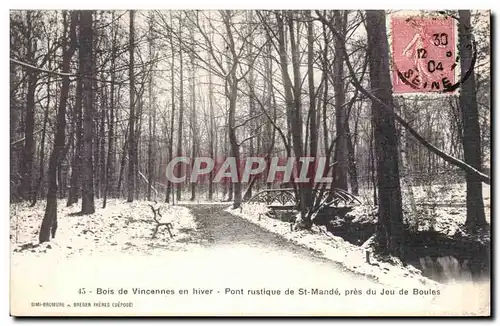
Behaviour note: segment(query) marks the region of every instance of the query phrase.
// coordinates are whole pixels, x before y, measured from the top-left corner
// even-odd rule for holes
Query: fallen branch
[[[158,191],[150,184],[146,177],[142,172],[138,171],[138,173],[144,180],[153,191],[154,191],[155,195],[155,199],[156,199],[158,195]]]
[[[10,145],[13,146],[26,140],[24,139],[27,137],[24,137],[20,139],[12,142]],[[35,131],[34,130],[33,135],[38,133],[42,131],[44,129],[40,129]]]

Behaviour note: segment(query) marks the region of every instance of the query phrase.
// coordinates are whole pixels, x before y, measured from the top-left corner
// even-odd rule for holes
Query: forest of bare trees
[[[402,192],[415,186],[458,183],[466,190],[466,226],[471,233],[479,232],[487,225],[482,192],[483,184],[490,184],[490,107],[489,16],[473,11],[435,13],[455,20],[458,27],[458,57],[461,80],[456,91],[447,93],[404,95],[392,92],[391,31],[387,28],[388,11],[307,10],[131,11],[10,11],[10,202],[26,202],[33,206],[39,201],[46,201],[45,215],[39,230],[39,242],[45,242],[56,236],[58,224],[57,205],[81,206],[80,214],[87,215],[99,210],[96,199],[122,198],[128,202],[143,200],[172,203],[206,200],[229,201],[235,209],[261,189],[287,187],[294,189],[299,213],[294,228],[311,228],[315,214],[321,206],[319,194],[338,189],[345,190],[378,208],[377,241],[383,251],[401,257],[405,242],[405,213]],[[175,184],[164,176],[168,161],[180,156],[217,158],[234,157],[237,163],[247,157],[264,157],[268,163],[272,157],[324,157],[332,178],[331,184],[269,184],[264,179],[252,178],[246,182],[213,182],[213,172],[204,181]],[[186,165],[177,164],[175,175],[185,174]]]

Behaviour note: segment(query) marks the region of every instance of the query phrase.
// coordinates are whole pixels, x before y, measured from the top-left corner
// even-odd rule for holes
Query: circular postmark
[[[473,71],[477,55],[476,44],[470,26],[460,26],[460,41],[464,43],[467,49],[471,51],[470,62],[467,69],[459,78],[455,78],[455,70],[461,60],[454,30],[455,21],[460,21],[457,17],[439,11],[440,16],[393,18],[392,23],[393,43],[392,52],[395,75],[395,92],[399,93],[418,92],[434,92],[442,93],[455,91],[464,82],[469,78]]]

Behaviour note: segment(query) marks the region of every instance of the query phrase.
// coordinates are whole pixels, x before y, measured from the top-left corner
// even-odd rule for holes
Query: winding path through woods
[[[225,211],[229,204],[194,204],[184,206],[189,208],[194,216],[199,228],[199,234],[206,246],[216,251],[223,248],[233,251],[239,259],[241,269],[251,268],[256,271],[263,270],[271,271],[265,276],[270,279],[286,276],[289,280],[304,281],[308,278],[304,273],[311,275],[328,275],[328,279],[343,282],[347,282],[355,286],[366,286],[375,284],[375,281],[363,275],[355,273],[344,268],[339,264],[322,257],[321,254],[297,245],[278,235],[268,231],[242,218]],[[329,282],[325,278],[325,285]],[[237,255],[240,250],[242,255]],[[272,266],[266,265],[271,262]]]
[[[31,302],[62,302],[71,306],[67,312],[77,315],[173,315],[180,316],[235,315],[239,316],[288,315],[326,316],[331,315],[399,315],[411,313],[430,314],[441,314],[445,311],[462,311],[464,306],[461,298],[467,298],[467,307],[485,297],[483,292],[460,286],[448,294],[440,297],[414,295],[404,296],[362,294],[368,290],[379,292],[400,286],[409,287],[400,279],[394,279],[394,285],[383,285],[366,276],[352,272],[312,251],[295,244],[246,220],[225,211],[229,204],[185,204],[198,224],[196,230],[189,231],[189,236],[177,242],[184,245],[180,250],[171,250],[161,246],[147,252],[117,250],[101,253],[84,251],[69,257],[61,257],[55,249],[41,255],[17,255],[17,263],[11,264],[11,292],[18,295],[10,298],[18,313],[32,309]],[[118,302],[133,303],[133,308],[94,308],[93,302]],[[135,295],[134,289],[149,291],[155,294]],[[53,311],[42,307],[35,312],[49,314]],[[81,302],[89,304],[86,308],[73,306]],[[122,289],[128,290],[128,296],[117,292]],[[163,243],[160,238],[151,243]],[[90,291],[84,294],[81,289]],[[475,305],[470,310],[477,310]]]

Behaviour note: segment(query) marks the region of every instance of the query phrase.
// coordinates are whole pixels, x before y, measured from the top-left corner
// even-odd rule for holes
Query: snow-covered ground
[[[410,205],[411,194],[413,194],[416,204],[428,204],[449,205],[452,207],[456,207],[463,206],[465,209],[466,195],[466,183],[452,183],[443,185],[439,184],[433,185],[424,185],[408,187],[408,185],[402,182],[401,186],[403,202],[404,205]],[[483,190],[482,188],[485,210],[488,221],[491,205],[491,186],[483,183]],[[361,187],[359,191],[359,197],[363,203],[373,205],[373,188]]]
[[[158,248],[167,248],[171,250],[185,250],[188,243],[196,229],[196,224],[188,209],[184,207],[150,203],[145,201],[139,201],[128,203],[122,199],[113,199],[108,201],[106,208],[102,209],[102,200],[96,200],[96,213],[89,215],[71,215],[80,211],[80,206],[66,207],[66,201],[61,199],[58,203],[58,226],[56,237],[49,242],[37,246],[39,229],[44,215],[45,202],[41,201],[34,207],[30,208],[26,203],[12,204],[10,211],[10,235],[13,263],[20,257],[24,255],[31,256],[43,253],[62,257],[66,257],[84,252],[93,253],[133,252],[150,255]],[[170,238],[165,226],[160,227],[155,239],[151,239],[156,224],[153,219],[153,213],[148,204],[152,204],[156,208],[161,207],[160,212],[163,218],[157,217],[162,222],[172,222],[174,238]]]
[[[361,246],[356,246],[328,232],[324,226],[313,225],[312,230],[300,230],[292,231],[290,223],[271,218],[265,215],[268,209],[264,204],[243,204],[240,209],[227,208],[226,211],[243,218],[283,237],[292,242],[315,251],[332,261],[339,263],[347,269],[354,272],[371,277],[383,285],[393,288],[401,288],[412,287],[440,291],[441,295],[439,298],[435,297],[434,305],[447,309],[453,315],[469,314],[473,315],[487,313],[490,303],[489,292],[491,283],[487,280],[476,282],[457,280],[452,280],[444,284],[438,283],[423,276],[421,271],[410,265],[404,266],[399,259],[393,258],[387,261],[381,261],[371,255],[368,263],[366,253],[371,249]],[[406,297],[403,302],[412,305],[410,298]],[[418,302],[413,308],[423,303]],[[394,301],[394,307],[398,306]]]
[[[66,208],[63,201],[59,202],[59,228],[55,239],[34,248],[44,209],[43,201],[32,209],[23,204],[11,204],[11,314],[20,315],[229,315],[413,315],[488,314],[488,287],[466,286],[456,287],[439,295],[429,293],[444,286],[421,277],[416,270],[403,270],[398,267],[372,260],[376,265],[365,265],[362,252],[341,239],[328,237],[315,228],[312,239],[306,231],[293,232],[301,239],[303,246],[324,249],[326,258],[341,262],[352,271],[376,277],[389,286],[375,285],[369,279],[312,258],[306,249],[302,254],[290,249],[287,242],[260,228],[261,237],[256,237],[246,221],[226,212],[214,205],[185,207],[170,207],[162,204],[163,222],[172,222],[174,238],[170,239],[165,229],[159,232],[156,239],[150,239],[153,231],[152,213],[146,202],[126,203],[122,200],[110,201],[107,209],[101,209],[101,202],[97,201],[95,214],[84,216],[68,216],[80,207]],[[250,289],[294,289],[300,288],[341,289],[340,295],[287,295],[275,296],[231,295],[227,290]],[[382,295],[373,296],[367,295],[358,296],[343,294],[353,290],[366,292],[369,288],[378,292],[384,289],[405,288],[410,291],[426,291],[426,294],[398,296]],[[166,294],[142,295],[132,293],[137,288],[149,290],[163,290]],[[284,238],[290,239],[288,224],[271,220],[283,233]],[[32,305],[41,302],[61,302],[63,307],[41,307]],[[244,208],[241,214],[254,216],[262,206]],[[188,290],[190,294],[181,294],[180,290]],[[101,303],[114,306],[95,306]],[[267,240],[275,237],[273,244]],[[128,294],[118,293],[128,289]],[[196,232],[204,232],[202,237]]]
[[[408,224],[414,226],[418,231],[434,230],[451,237],[461,229],[466,220],[466,183],[460,183],[458,184],[435,185],[429,186],[413,186],[410,190],[406,185],[402,184],[402,189],[403,209],[405,214],[405,218]],[[490,185],[483,184],[483,195],[486,220],[489,224],[491,217],[491,194]],[[373,190],[366,188],[361,188],[359,197],[362,201],[364,206],[374,208],[373,203]],[[412,207],[412,195],[416,207]]]
[[[232,203],[232,202],[219,201],[215,200],[210,201],[205,199],[201,200],[199,199],[193,200],[195,201],[183,200],[176,203],[179,205],[185,206],[200,205],[220,205],[226,203],[229,205],[233,204]]]
[[[45,208],[45,202],[41,201],[34,207],[30,208],[26,203],[10,204],[10,225],[11,263],[10,267],[11,313],[18,314],[46,314],[54,311],[58,314],[71,313],[79,314],[82,310],[74,307],[72,302],[83,302],[90,299],[88,290],[93,289],[93,300],[102,301],[106,299],[95,292],[97,288],[140,285],[145,283],[151,286],[156,282],[164,282],[164,275],[171,262],[187,252],[195,252],[201,248],[196,239],[197,226],[193,216],[186,207],[150,203],[156,208],[161,207],[159,221],[172,223],[172,239],[163,225],[152,240],[152,235],[156,225],[149,202],[139,201],[128,203],[122,199],[108,200],[107,208],[102,209],[102,200],[96,200],[96,213],[89,215],[72,215],[80,210],[80,204],[67,208],[65,199],[58,201],[58,227],[56,237],[38,246],[38,235]],[[65,302],[71,306],[48,309],[41,307],[33,309],[32,302]],[[127,307],[111,309],[117,313],[127,313]],[[140,271],[144,267],[144,275],[149,275],[150,279],[143,280]],[[86,288],[87,295],[79,293],[80,288]],[[139,281],[133,284],[134,279]]]
[[[383,284],[391,285],[395,283],[400,284],[422,284],[439,287],[446,287],[456,285],[462,287],[465,281],[459,278],[448,280],[446,285],[437,283],[423,276],[421,271],[410,265],[404,266],[399,259],[384,258],[383,262],[370,254],[369,243],[358,247],[327,231],[326,227],[314,225],[311,230],[303,230],[293,231],[289,222],[267,217],[268,209],[264,204],[248,204],[243,205],[241,209],[233,210],[229,207],[227,211],[246,219],[270,231],[281,235],[290,241],[317,251],[330,260],[340,263],[348,269],[366,275],[372,276]],[[463,229],[466,217],[465,196],[465,184],[440,185],[413,187],[409,194],[408,189],[403,189],[403,198],[405,219],[411,223],[415,223],[415,231],[434,230],[449,236],[452,236]],[[364,188],[360,198],[365,203],[356,207],[348,214],[352,219],[351,224],[358,220],[363,223],[376,223],[376,209],[369,201],[370,196]],[[483,191],[486,219],[490,222],[490,189],[489,185],[483,185]],[[411,194],[416,204],[416,211],[413,211],[410,199]],[[489,238],[487,231],[480,238],[484,240]],[[366,258],[369,254],[369,262]]]
[[[449,236],[453,236],[465,224],[467,211],[465,206],[466,200],[466,184],[449,184],[445,185],[435,185],[431,187],[423,186],[413,187],[413,192],[419,213],[416,219],[421,219],[422,215],[431,216],[434,222],[433,229]],[[483,184],[483,198],[486,221],[490,224],[491,214],[491,191],[489,185]],[[403,192],[403,198],[407,203],[408,199],[408,191]],[[407,204],[406,207],[409,212],[409,205]]]
[[[312,230],[302,230],[292,231],[290,223],[285,222],[270,218],[266,216],[267,208],[265,204],[243,204],[242,208],[234,210],[229,207],[226,211],[246,219],[270,231],[278,234],[293,242],[319,252],[329,259],[336,262],[340,263],[349,270],[373,277],[381,283],[393,286],[395,278],[403,281],[406,285],[420,286],[424,285],[438,288],[439,284],[421,275],[421,271],[409,265],[404,267],[402,263],[396,260],[391,263],[379,261],[370,253],[370,263],[367,262],[366,255],[367,249],[351,244],[340,237],[332,235],[324,226],[313,225]]]

